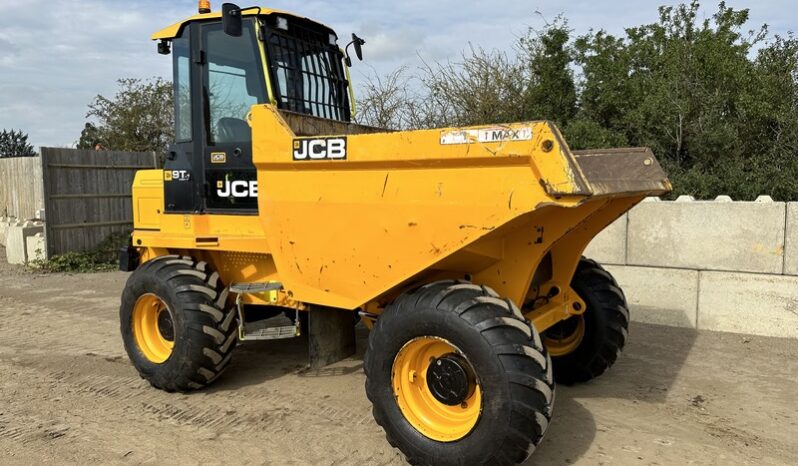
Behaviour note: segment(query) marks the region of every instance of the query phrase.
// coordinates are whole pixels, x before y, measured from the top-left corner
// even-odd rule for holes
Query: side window
[[[175,134],[177,142],[186,142],[192,140],[192,126],[191,115],[192,111],[191,98],[190,71],[190,42],[187,30],[181,38],[174,39],[172,45],[173,49],[174,89],[175,113]]]
[[[209,131],[211,144],[241,142],[251,142],[251,130],[245,119],[253,105],[266,102],[267,98],[259,51],[256,40],[253,21],[244,21],[243,35],[235,38],[224,33],[221,24],[208,25],[202,28],[207,62],[207,77],[204,91],[207,99],[209,111]]]

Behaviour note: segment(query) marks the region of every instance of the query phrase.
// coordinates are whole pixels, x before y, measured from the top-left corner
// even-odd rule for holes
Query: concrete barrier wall
[[[684,327],[782,337],[798,338],[798,203],[773,202],[769,197],[761,197],[754,202],[735,202],[723,195],[714,201],[696,201],[686,196],[674,201],[647,199],[596,237],[584,254],[605,264],[625,291],[635,320]]]

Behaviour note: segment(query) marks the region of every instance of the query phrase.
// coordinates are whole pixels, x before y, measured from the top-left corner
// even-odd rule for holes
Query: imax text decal
[[[469,144],[476,143],[492,143],[512,141],[527,141],[532,140],[533,132],[531,127],[514,128],[500,127],[494,128],[447,131],[442,132],[440,142],[443,145]]]

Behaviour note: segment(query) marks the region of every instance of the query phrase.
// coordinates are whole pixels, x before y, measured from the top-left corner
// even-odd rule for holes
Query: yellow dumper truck
[[[176,138],[162,170],[139,171],[133,186],[134,229],[130,246],[121,252],[121,267],[132,272],[123,293],[120,313],[122,334],[128,355],[140,374],[157,389],[180,392],[203,388],[222,375],[240,341],[289,338],[308,332],[311,366],[319,367],[352,355],[356,317],[370,330],[365,360],[366,390],[376,421],[412,464],[507,465],[524,461],[541,441],[552,416],[555,382],[569,384],[587,381],[609,369],[623,349],[630,317],[623,293],[607,270],[581,255],[590,239],[646,196],[668,193],[671,184],[647,148],[572,152],[555,126],[547,121],[396,132],[352,123],[354,103],[348,71],[350,48],[361,58],[364,41],[356,36],[344,47],[332,29],[304,17],[260,7],[243,8],[227,3],[218,12],[202,1],[200,13],[154,34],[160,53],[173,58]]]

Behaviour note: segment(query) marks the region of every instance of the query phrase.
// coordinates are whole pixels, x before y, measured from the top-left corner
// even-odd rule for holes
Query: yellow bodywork
[[[446,278],[464,279],[488,286],[520,305],[540,332],[566,318],[584,312],[585,304],[568,286],[584,249],[594,236],[646,196],[667,193],[671,186],[650,152],[628,151],[576,155],[568,148],[555,126],[546,121],[476,128],[456,128],[347,135],[347,160],[293,161],[294,140],[301,139],[284,114],[271,104],[252,107],[253,160],[258,172],[259,216],[163,214],[163,171],[141,171],[134,183],[134,244],[143,250],[143,261],[169,253],[186,253],[211,263],[226,284],[242,282],[281,282],[284,288],[275,296],[247,297],[248,302],[277,304],[295,308],[310,304],[349,309],[361,308],[376,314],[398,294],[412,286]],[[532,135],[483,143],[480,135],[496,131]]]

